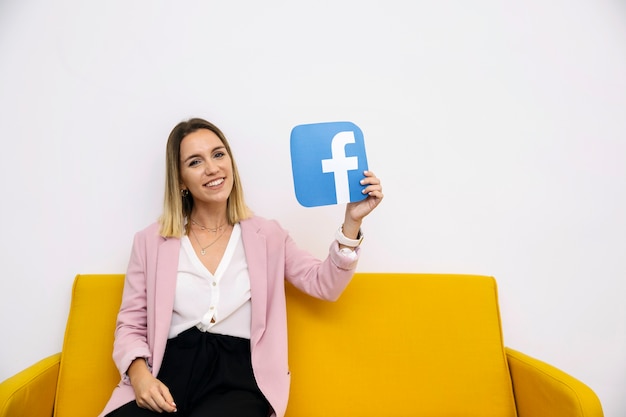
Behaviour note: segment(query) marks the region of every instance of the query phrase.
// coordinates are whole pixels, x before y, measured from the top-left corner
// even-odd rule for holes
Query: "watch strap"
[[[347,237],[343,234],[343,229],[342,231],[343,226],[338,228],[336,233],[335,238],[339,244],[350,247],[358,247],[361,243],[364,237],[360,229],[357,236],[357,239],[351,239]]]

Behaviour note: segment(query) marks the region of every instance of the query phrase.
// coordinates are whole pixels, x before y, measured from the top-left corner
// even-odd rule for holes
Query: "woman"
[[[328,257],[322,262],[299,248],[277,222],[254,216],[245,204],[239,175],[227,140],[217,127],[201,118],[178,123],[169,136],[166,155],[166,181],[164,211],[159,221],[135,235],[116,329],[113,358],[123,377],[101,415],[110,417],[145,416],[175,412],[184,416],[284,416],[287,404],[290,378],[287,359],[287,338],[284,278],[309,295],[328,300],[336,300],[352,278],[358,258],[361,222],[383,199],[381,183],[373,173],[365,172],[362,182],[367,198],[359,202],[347,204],[343,223],[330,247]]]

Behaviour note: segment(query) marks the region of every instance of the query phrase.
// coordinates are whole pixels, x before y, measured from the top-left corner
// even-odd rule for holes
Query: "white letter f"
[[[336,134],[331,141],[331,150],[332,158],[321,160],[323,173],[334,172],[335,185],[337,204],[348,203],[350,200],[350,192],[348,178],[348,171],[358,169],[358,157],[346,157],[345,152],[345,145],[355,143],[354,133],[351,131],[344,131]]]

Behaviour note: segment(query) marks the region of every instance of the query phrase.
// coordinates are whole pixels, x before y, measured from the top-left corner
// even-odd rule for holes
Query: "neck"
[[[192,224],[196,223],[196,226],[201,226],[205,228],[215,229],[219,227],[222,227],[228,224],[228,216],[227,218],[226,210],[214,211],[203,210],[194,208],[191,214],[189,219]]]

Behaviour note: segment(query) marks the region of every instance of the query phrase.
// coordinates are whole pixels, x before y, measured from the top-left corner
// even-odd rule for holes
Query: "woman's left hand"
[[[382,192],[382,187],[380,179],[371,171],[365,171],[361,184],[365,186],[363,193],[368,195],[366,199],[360,201],[347,204],[344,223],[344,233],[346,236],[358,233],[363,218],[373,211],[380,203],[384,196]]]

